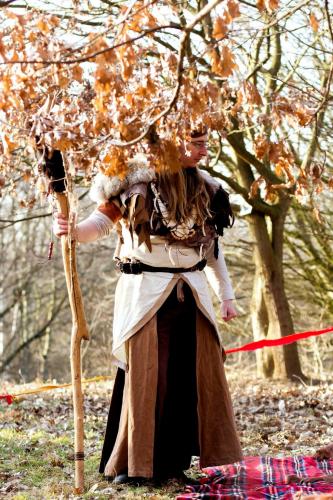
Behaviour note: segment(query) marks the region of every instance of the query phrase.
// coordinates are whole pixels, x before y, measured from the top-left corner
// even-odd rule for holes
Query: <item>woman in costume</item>
[[[97,210],[76,226],[76,237],[79,242],[90,242],[107,235],[115,225],[120,236],[115,258],[121,275],[116,288],[113,330],[113,355],[118,368],[113,391],[100,467],[100,471],[117,483],[138,482],[142,479],[186,478],[183,471],[189,468],[192,455],[200,456],[200,467],[220,465],[240,461],[242,454],[234,422],[232,406],[223,367],[224,353],[218,334],[215,316],[207,284],[207,279],[221,301],[221,316],[226,322],[237,315],[233,302],[234,295],[218,237],[223,234],[223,228],[232,226],[233,218],[228,196],[219,183],[208,174],[198,169],[197,164],[207,153],[206,147],[207,135],[199,132],[192,134],[191,140],[180,147],[181,171],[174,173],[156,173],[144,160],[134,160],[125,179],[97,174],[90,196],[97,202]],[[57,213],[54,227],[55,235],[60,236],[68,232],[67,221]]]

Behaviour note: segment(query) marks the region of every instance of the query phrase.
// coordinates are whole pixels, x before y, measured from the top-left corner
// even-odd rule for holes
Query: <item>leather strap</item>
[[[189,268],[185,268],[181,267],[182,268],[166,267],[158,267],[150,266],[146,264],[139,262],[120,262],[122,261],[117,262],[117,266],[120,271],[125,274],[142,274],[142,272],[159,272],[174,273],[172,274],[191,272],[199,270],[202,271],[206,265],[207,262],[205,258],[193,266]]]

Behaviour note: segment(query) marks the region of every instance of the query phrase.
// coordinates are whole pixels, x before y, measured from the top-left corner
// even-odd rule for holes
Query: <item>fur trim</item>
[[[142,155],[138,155],[129,162],[129,173],[125,178],[121,178],[118,176],[107,176],[99,172],[94,179],[89,194],[91,199],[98,204],[104,203],[110,198],[116,196],[121,192],[138,183],[142,182],[147,183],[151,181],[155,178],[155,171],[153,168],[149,167],[147,161],[143,161]]]
[[[200,174],[203,178],[205,182],[209,185],[212,190],[215,191],[219,189],[222,185],[222,182],[213,177],[206,171],[202,169],[198,169]]]

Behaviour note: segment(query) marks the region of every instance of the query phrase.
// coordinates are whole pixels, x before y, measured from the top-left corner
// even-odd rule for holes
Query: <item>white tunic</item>
[[[214,241],[206,254],[207,264],[204,271],[187,272],[178,274],[162,272],[144,272],[138,275],[130,274],[122,274],[117,284],[115,295],[115,305],[113,325],[113,354],[118,365],[125,367],[127,363],[125,343],[132,336],[155,315],[178,281],[182,279],[190,286],[197,306],[218,331],[215,314],[208,288],[207,279],[220,300],[235,299],[220,243],[218,260],[213,256]],[[191,267],[200,261],[201,257],[196,249],[187,247],[179,243],[167,245],[166,240],[158,236],[151,236],[152,252],[143,243],[138,247],[136,234],[133,241],[130,233],[124,221],[122,221],[124,243],[121,248],[120,258],[136,259],[143,263],[156,267],[183,268]],[[114,224],[106,215],[96,211],[87,220],[99,227],[100,236],[107,234]]]

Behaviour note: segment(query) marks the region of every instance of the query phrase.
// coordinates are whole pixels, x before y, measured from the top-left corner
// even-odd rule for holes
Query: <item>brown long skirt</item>
[[[112,396],[100,467],[100,472],[112,477],[125,472],[131,477],[174,477],[190,466],[192,454],[199,456],[201,467],[233,463],[243,458],[235,426],[230,396],[224,372],[222,351],[213,326],[197,308],[190,287],[184,284],[184,301],[179,301],[175,287],[156,315],[137,333],[128,342],[128,372],[118,369]]]

